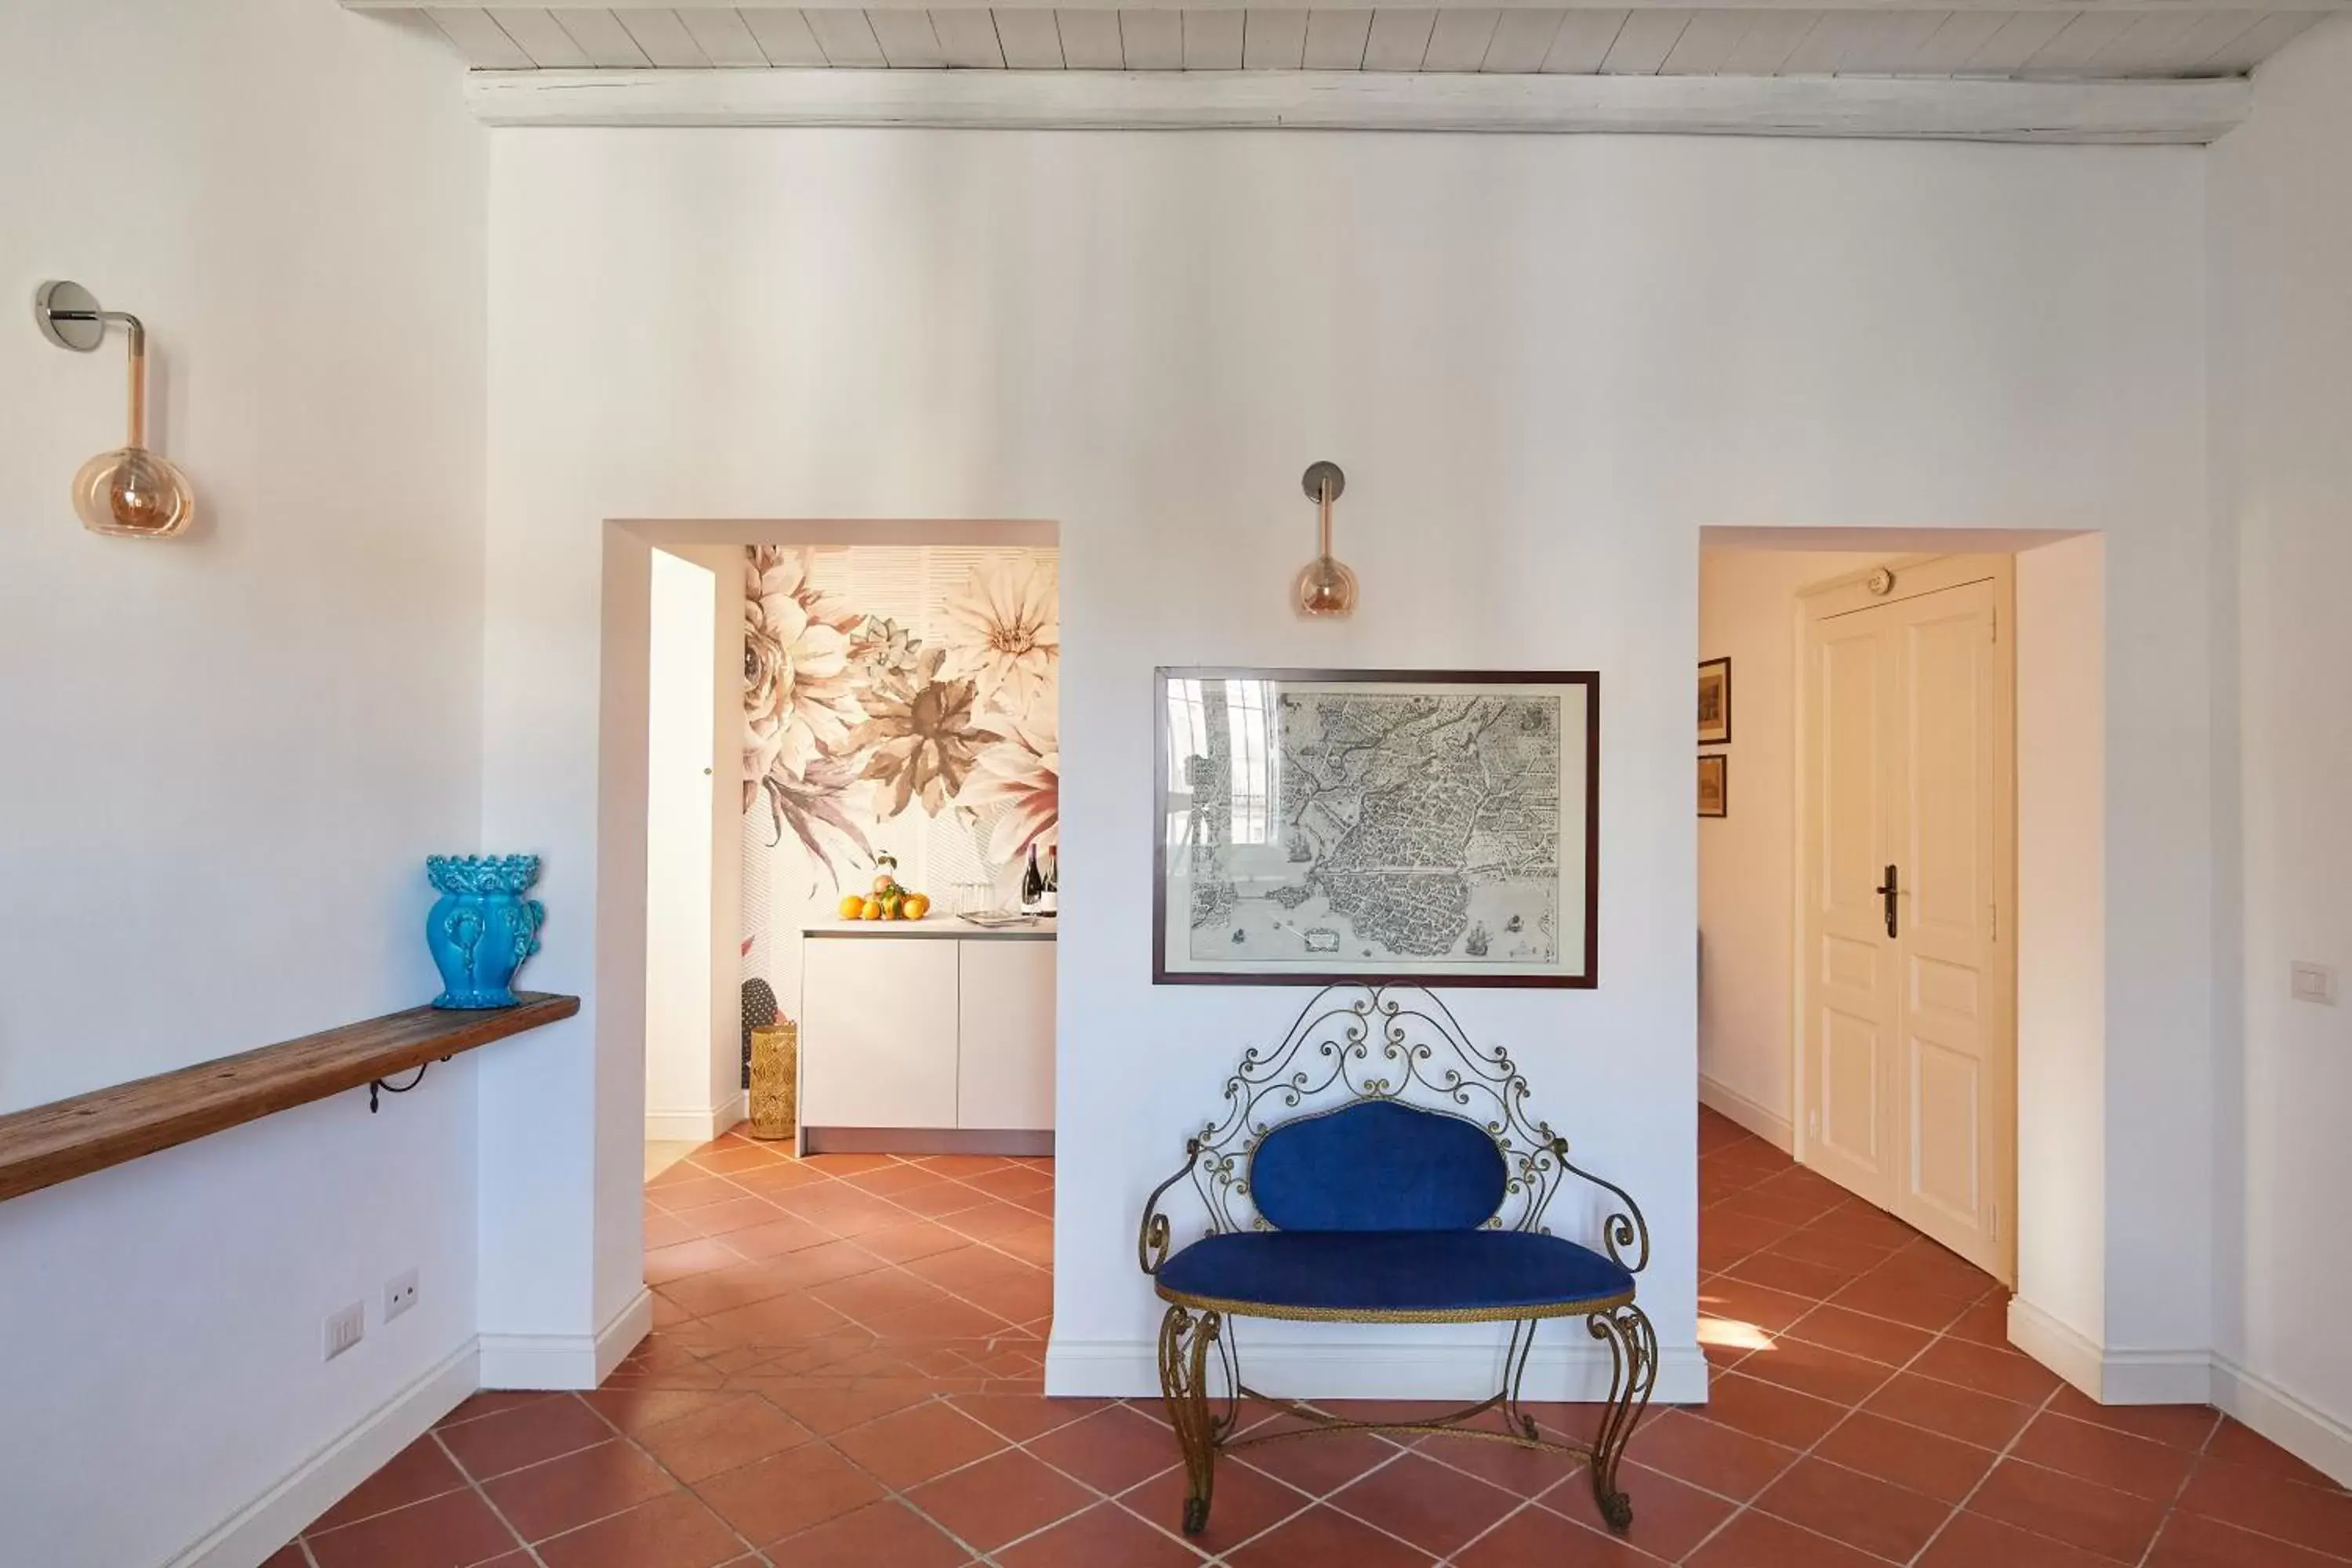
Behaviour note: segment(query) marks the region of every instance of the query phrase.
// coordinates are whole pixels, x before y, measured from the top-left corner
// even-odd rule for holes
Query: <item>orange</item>
[[[842,898],[837,908],[838,918],[845,921],[861,919],[866,900],[858,894],[848,894]]]
[[[927,912],[930,902],[927,895],[919,893],[908,894],[902,902],[901,910],[904,917],[908,920],[921,920]]]
[[[869,898],[862,901],[860,919],[866,921],[878,921],[883,914],[879,900]]]

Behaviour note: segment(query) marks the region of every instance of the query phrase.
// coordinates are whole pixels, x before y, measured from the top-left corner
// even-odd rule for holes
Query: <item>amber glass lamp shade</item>
[[[1344,617],[1352,612],[1358,598],[1358,582],[1350,567],[1326,553],[1303,567],[1297,581],[1297,605],[1299,615],[1310,617]]]
[[[159,538],[182,533],[194,518],[194,498],[187,479],[175,466],[159,455],[135,445],[100,454],[83,465],[73,480],[73,502],[78,515],[89,531],[107,535]]]

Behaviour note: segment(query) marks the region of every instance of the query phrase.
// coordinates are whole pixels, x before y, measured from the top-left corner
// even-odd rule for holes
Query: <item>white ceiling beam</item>
[[[1388,130],[1538,133],[1672,133],[2053,142],[2205,144],[2242,122],[2252,100],[2244,80],[2077,82],[1286,72],[971,72],[643,70],[469,74],[467,101],[482,121],[496,126],[736,126],[1122,130],[1244,129]]]
[[[1819,0],[1708,0],[1707,9],[1816,12],[1826,9],[1874,12],[2113,12],[2128,15],[2236,12],[2315,16],[2352,12],[2352,0],[1859,0],[1850,5],[1824,7]],[[780,9],[931,10],[1001,8],[998,0],[736,0],[733,8],[746,13]],[[1421,9],[1597,10],[1684,8],[1687,0],[1415,0]],[[1055,10],[1245,10],[1262,0],[1054,0]],[[548,0],[539,8],[562,13],[676,9],[676,0]],[[422,9],[415,0],[339,0],[352,10],[413,11]],[[477,10],[504,6],[509,0],[459,0],[458,4],[435,6],[436,10]],[[1371,11],[1377,6],[1356,0],[1347,8]]]

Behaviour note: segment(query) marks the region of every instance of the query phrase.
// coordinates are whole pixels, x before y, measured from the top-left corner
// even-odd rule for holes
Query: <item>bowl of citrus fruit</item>
[[[837,913],[842,920],[873,921],[919,921],[928,914],[932,900],[926,894],[906,890],[898,882],[895,874],[896,860],[886,855],[877,861],[881,868],[869,893],[848,893],[840,900]]]

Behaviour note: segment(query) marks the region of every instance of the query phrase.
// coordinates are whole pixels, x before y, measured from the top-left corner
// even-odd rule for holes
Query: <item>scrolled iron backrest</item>
[[[1480,1050],[1437,996],[1419,988],[1348,984],[1327,987],[1304,1007],[1279,1045],[1265,1052],[1252,1047],[1225,1085],[1226,1111],[1187,1142],[1188,1162],[1147,1203],[1138,1255],[1146,1272],[1154,1272],[1170,1249],[1170,1223],[1159,1210],[1159,1198],[1187,1176],[1205,1210],[1211,1234],[1276,1228],[1255,1205],[1251,1179],[1255,1152],[1277,1129],[1364,1103],[1391,1102],[1476,1124],[1491,1141],[1505,1167],[1502,1199],[1484,1227],[1544,1233],[1546,1212],[1564,1178],[1571,1173],[1613,1194],[1624,1207],[1603,1216],[1601,1242],[1612,1257],[1636,1271],[1646,1265],[1650,1247],[1645,1224],[1628,1194],[1569,1163],[1567,1141],[1528,1110],[1528,1084],[1504,1049]]]

